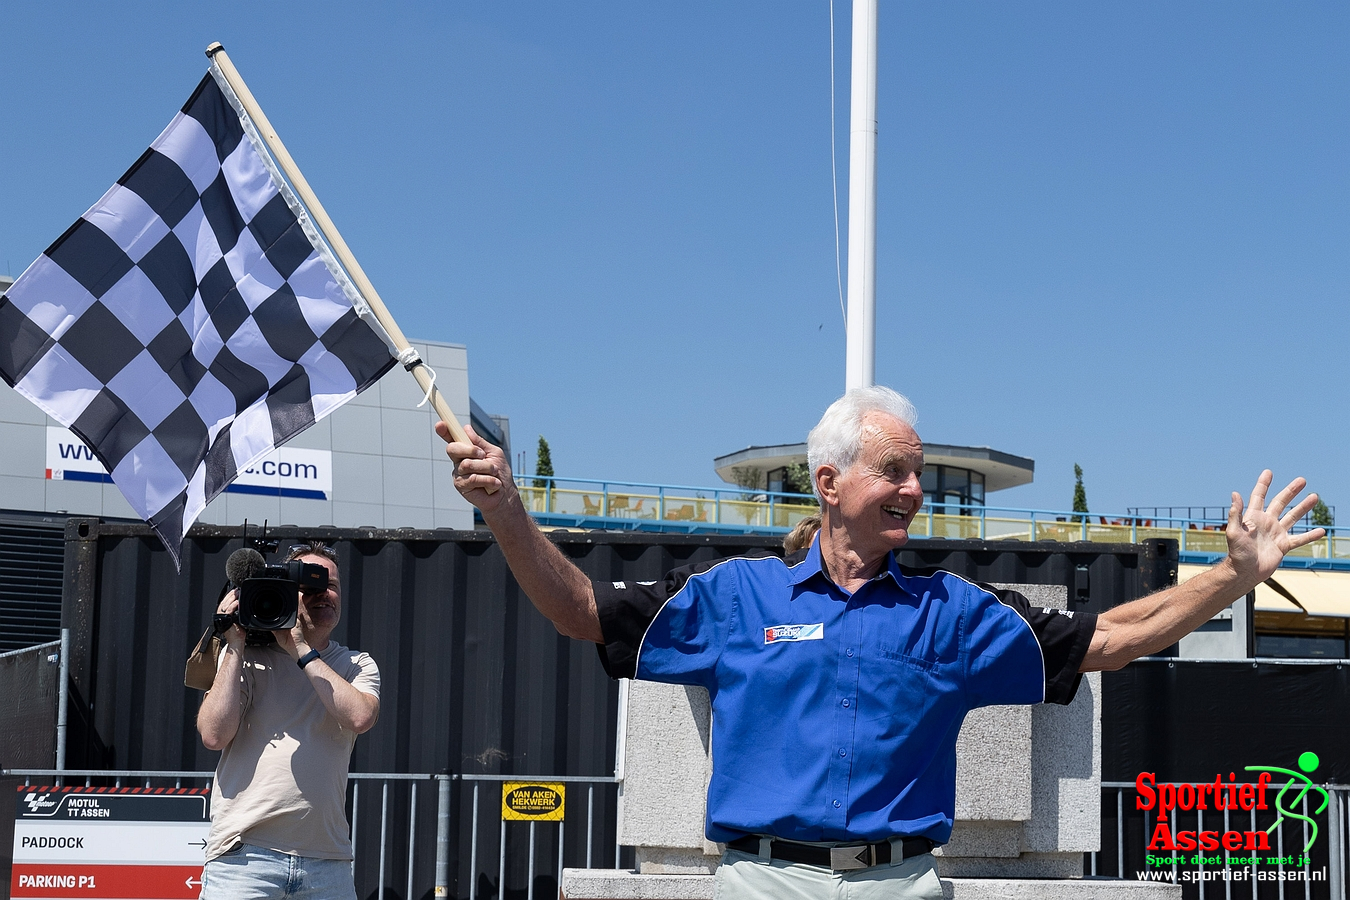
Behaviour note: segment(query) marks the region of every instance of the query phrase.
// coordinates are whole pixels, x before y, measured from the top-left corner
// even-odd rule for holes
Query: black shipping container
[[[604,675],[593,647],[561,637],[522,595],[488,532],[283,527],[268,534],[284,547],[313,537],[333,543],[342,558],[343,617],[333,639],[371,653],[382,673],[381,721],[357,742],[351,766],[355,772],[434,772],[606,776],[614,772],[617,686]],[[224,579],[224,560],[244,543],[240,527],[194,526],[183,546],[181,572],[146,525],[73,518],[67,522],[62,624],[72,631],[70,767],[165,770],[213,770],[218,755],[202,748],[193,725],[200,694],[182,686],[184,659],[209,622]],[[1100,611],[1175,581],[1175,542],[1122,545],[916,540],[899,554],[907,566],[941,566],[975,580],[1065,585],[1071,608]],[[775,537],[690,535],[626,532],[552,532],[551,538],[583,571],[596,580],[654,580],[675,566],[747,553],[780,552]],[[482,821],[477,865],[469,872],[469,814],[463,782],[456,782],[451,896],[468,896],[469,877],[477,877],[479,897],[497,895],[496,821]],[[359,833],[358,896],[372,896],[377,889],[378,799],[362,797]],[[597,866],[612,858],[614,791],[597,792],[597,821],[611,824],[595,832]],[[387,846],[392,860],[406,860],[406,798],[393,800]],[[556,845],[545,840],[537,853],[536,895],[556,894]],[[507,893],[524,895],[526,871],[524,840],[508,840]],[[565,864],[582,865],[585,857],[585,822],[568,816]],[[418,845],[430,847],[435,833],[435,798],[423,793],[417,807]],[[418,853],[413,896],[429,896],[433,881],[431,853]],[[403,877],[390,875],[385,896],[403,896]]]

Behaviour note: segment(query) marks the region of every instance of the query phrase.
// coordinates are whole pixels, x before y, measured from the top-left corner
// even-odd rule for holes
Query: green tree
[[[804,494],[809,494],[813,493],[811,474],[806,462],[789,464],[785,470],[784,488],[785,492]]]
[[[1320,497],[1311,511],[1311,521],[1313,526],[1322,527],[1329,527],[1334,525],[1334,516],[1329,508]]]
[[[544,437],[540,434],[536,455],[535,475],[553,477],[554,473],[549,445]],[[544,488],[547,484],[543,477],[536,477],[533,482],[533,488]]]
[[[739,466],[732,468],[730,473],[732,482],[742,488],[755,492],[764,491],[764,472],[753,466]],[[754,493],[746,493],[741,497],[747,500],[754,498]]]
[[[1085,514],[1089,512],[1083,480],[1083,471],[1080,465],[1075,462],[1074,469],[1076,481],[1073,495],[1072,510],[1075,513]],[[1073,521],[1078,522],[1086,521],[1084,515],[1073,516]]]

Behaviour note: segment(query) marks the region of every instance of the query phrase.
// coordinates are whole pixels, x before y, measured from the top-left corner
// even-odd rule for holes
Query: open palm
[[[1291,530],[1317,503],[1317,494],[1310,494],[1290,509],[1289,504],[1306,486],[1305,478],[1296,478],[1267,503],[1267,497],[1273,478],[1271,470],[1261,472],[1245,510],[1240,494],[1233,492],[1226,531],[1230,562],[1236,570],[1253,583],[1263,582],[1272,575],[1289,552],[1324,537],[1326,532],[1321,527],[1295,535]]]

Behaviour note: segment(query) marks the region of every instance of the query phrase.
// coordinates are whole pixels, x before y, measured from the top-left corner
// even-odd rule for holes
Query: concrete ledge
[[[667,848],[655,848],[635,847],[635,861],[637,870],[640,874],[671,875],[713,875],[720,862],[722,851],[718,849],[714,856],[702,852]],[[713,844],[714,849],[719,845]]]
[[[936,856],[939,874],[943,877],[960,879],[1031,880],[1081,880],[1084,867],[1082,853],[1035,853],[1025,852],[1014,858]]]
[[[1182,886],[1138,881],[1122,881],[1088,878],[1055,880],[1045,879],[958,879],[942,880],[944,900],[1181,900]]]
[[[1180,885],[1090,878],[1060,879],[977,879],[956,878],[942,880],[944,900],[1180,900],[1182,894]],[[714,879],[711,875],[638,875],[628,870],[564,869],[561,894],[564,900],[712,900]]]
[[[710,875],[680,875],[636,874],[629,870],[575,869],[564,868],[561,893],[564,900],[713,900],[714,877]]]
[[[964,857],[1017,859],[1023,852],[1022,842],[1024,822],[1001,822],[966,820],[959,819],[955,822],[950,841],[933,850],[935,856],[944,859],[952,859]]]

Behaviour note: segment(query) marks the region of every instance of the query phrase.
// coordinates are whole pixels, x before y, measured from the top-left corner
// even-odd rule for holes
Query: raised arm
[[[573,638],[604,643],[590,580],[545,537],[524,507],[502,450],[479,437],[470,426],[465,428],[473,444],[453,443],[445,423],[436,423],[436,433],[447,442],[446,453],[455,463],[454,486],[469,502],[479,509],[497,541],[516,580],[539,611],[551,620],[559,632]]]
[[[221,750],[233,740],[242,718],[241,693],[242,659],[246,636],[245,631],[236,624],[224,633],[226,648],[218,661],[217,672],[211,688],[203,698],[197,718],[197,728],[207,750]],[[218,613],[226,614],[235,612],[238,607],[237,591],[231,590],[221,601],[217,609]]]
[[[1317,502],[1317,494],[1311,494],[1286,512],[1291,501],[1307,486],[1303,478],[1295,479],[1266,505],[1273,474],[1268,469],[1260,475],[1245,511],[1240,494],[1233,492],[1226,531],[1229,554],[1220,563],[1184,583],[1109,610],[1099,616],[1088,652],[1079,670],[1084,672],[1119,669],[1134,659],[1167,648],[1272,575],[1288,552],[1325,536],[1321,528],[1295,535],[1289,531]]]

